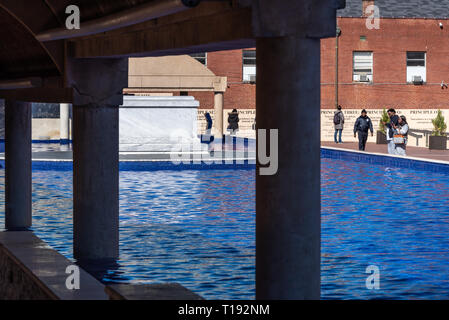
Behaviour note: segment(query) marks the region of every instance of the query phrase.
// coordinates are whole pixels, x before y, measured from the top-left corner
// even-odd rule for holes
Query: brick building
[[[374,1],[348,0],[346,9],[341,11],[337,23],[342,32],[339,38],[338,69],[339,103],[347,109],[367,108],[374,109],[389,106],[401,109],[418,109],[449,108],[449,90],[440,84],[449,82],[449,22],[446,18],[449,14],[449,1]],[[335,104],[336,38],[322,40],[322,108],[334,108]],[[366,24],[371,18],[363,16],[362,5],[374,4],[379,7],[381,17],[379,29],[368,29]]]
[[[341,33],[338,38],[338,65],[337,63],[337,38],[322,39],[321,52],[321,100],[322,116],[321,120],[322,140],[333,140],[333,128],[332,121],[334,109],[337,103],[343,106],[346,118],[346,129],[343,136],[346,141],[353,140],[350,127],[362,108],[366,109],[374,122],[378,122],[383,109],[389,107],[397,108],[400,113],[406,115],[413,129],[430,131],[432,127],[431,121],[438,109],[442,109],[445,116],[449,120],[449,1],[387,0],[346,0],[346,8],[338,12],[337,23]],[[223,104],[224,110],[223,120],[225,129],[227,124],[227,112],[232,109],[238,109],[240,116],[240,135],[254,137],[253,125],[255,120],[256,90],[256,53],[254,48],[201,53],[191,55],[210,69],[210,76],[225,77],[227,81]],[[191,95],[200,101],[198,120],[199,133],[204,132],[206,123],[204,117],[204,112],[210,112],[214,118],[214,90],[198,91],[191,89],[185,92],[173,91],[174,95],[185,94]],[[380,19],[378,28],[367,28],[374,23],[369,5],[377,6]],[[162,75],[170,65],[176,69],[180,62],[172,56],[170,61],[160,67]],[[175,73],[180,79],[194,75],[204,78],[203,74],[187,68],[186,74]],[[421,146],[425,146],[425,139],[416,139],[416,143]],[[338,66],[338,81],[335,75]],[[272,59],[283,59],[274,55]],[[182,60],[184,68],[186,63]]]
[[[255,79],[250,77],[255,74],[255,49],[238,50],[223,51],[194,55],[198,60],[202,62],[216,75],[227,77],[228,88],[224,96],[224,109],[255,109]],[[213,95],[201,92],[191,92],[188,94],[192,94],[201,101],[200,105],[202,109],[213,109],[214,105]],[[254,59],[246,58],[247,53],[248,56],[253,55]],[[249,72],[246,68],[250,68]],[[244,60],[246,64],[244,66]]]
[[[249,137],[255,137],[253,127],[255,119],[255,110],[256,86],[255,81],[256,69],[256,53],[255,49],[236,50],[212,52],[192,55],[199,61],[206,65],[215,75],[227,78],[227,88],[224,97],[223,107],[225,110],[225,114],[232,109],[238,109],[240,120],[240,131],[238,135]],[[190,92],[189,90],[188,94],[193,96],[200,101],[200,110],[198,118],[198,127],[201,133],[205,130],[204,112],[210,112],[214,117],[214,95],[209,92]],[[226,114],[223,120],[226,128],[227,122]]]
[[[438,109],[443,109],[444,115],[449,119],[449,1],[347,0],[345,9],[339,11],[337,24],[341,32],[338,38],[338,80],[336,79],[337,61],[337,38],[322,39],[322,67],[321,72],[322,94],[322,140],[332,139],[332,114],[337,102],[343,106],[347,115],[347,123],[351,124],[362,108],[367,108],[373,121],[378,121],[383,108],[392,107],[397,109],[408,117],[413,128],[431,130],[431,120]],[[204,60],[208,68],[218,76],[228,76],[228,89],[225,94],[224,109],[255,109],[255,86],[253,82],[255,73],[249,66],[255,62],[247,58],[256,53],[250,49],[208,53]],[[193,93],[201,102],[201,107],[205,109],[213,109],[213,97],[203,93]],[[374,23],[378,13],[380,17],[378,30]],[[346,140],[352,140],[350,129],[346,131]],[[417,144],[421,145],[425,140],[417,140]],[[337,97],[336,82],[338,82],[338,100]],[[370,8],[373,4],[378,8]]]

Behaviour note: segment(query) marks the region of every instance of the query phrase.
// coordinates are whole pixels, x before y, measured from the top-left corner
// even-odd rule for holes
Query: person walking
[[[211,134],[211,130],[213,125],[213,121],[211,116],[209,112],[207,112],[204,114],[206,121],[206,135],[210,135]]]
[[[334,114],[334,121],[333,119],[335,132],[334,133],[334,140],[336,144],[341,143],[339,144],[343,143],[342,140],[342,133],[344,126],[344,114],[343,114],[341,105],[338,105],[337,110]],[[338,135],[338,139],[337,141],[337,137]]]
[[[213,137],[211,130],[212,132],[213,121],[211,116],[209,112],[207,112],[204,114],[206,121],[206,129],[204,134],[202,135],[201,136],[201,142],[210,144],[213,140],[214,142],[214,135]]]
[[[354,136],[355,138],[357,133],[358,134],[359,144],[359,150],[361,151],[365,151],[367,139],[368,139],[368,131],[372,132],[371,133],[371,136],[373,136],[373,128],[371,119],[367,116],[367,112],[364,108],[361,113],[361,115],[356,121],[354,125]]]
[[[396,154],[396,148],[395,144],[393,140],[394,132],[394,126],[398,126],[399,120],[398,114],[397,116],[396,113],[395,109],[391,108],[387,110],[387,112],[390,118],[390,120],[388,123],[384,123],[386,128],[386,138],[388,146],[388,154]]]
[[[230,135],[235,135],[236,133],[239,129],[239,120],[238,111],[235,109],[233,109],[231,113],[228,114],[228,124],[229,124],[227,128],[230,133]]]
[[[406,156],[406,147],[408,139],[408,135],[409,127],[405,115],[404,117],[403,115],[399,117],[398,122],[398,126],[395,126],[395,134],[393,140],[395,144],[395,148],[396,154],[402,156]]]

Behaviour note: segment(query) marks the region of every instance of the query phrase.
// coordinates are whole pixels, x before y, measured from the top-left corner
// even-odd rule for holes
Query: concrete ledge
[[[31,300],[107,300],[108,298],[104,290],[105,286],[94,278],[80,267],[80,290],[69,290],[66,286],[66,280],[69,275],[65,273],[67,267],[74,264],[49,246],[31,232],[0,232],[0,299],[10,299],[14,300],[18,299]]]
[[[372,164],[391,166],[401,168],[428,171],[447,174],[449,171],[449,162],[437,160],[412,157],[407,156],[387,155],[389,154],[373,153],[338,148],[326,147],[321,147],[321,157],[344,160],[348,160]]]
[[[202,297],[192,292],[179,284],[173,283],[175,284],[145,284],[139,285],[117,284],[110,285],[106,287],[105,291],[109,296],[111,300],[204,300]]]

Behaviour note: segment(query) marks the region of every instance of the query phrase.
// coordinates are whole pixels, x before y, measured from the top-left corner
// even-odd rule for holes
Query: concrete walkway
[[[229,152],[216,151],[213,156],[208,152],[185,153],[181,160],[188,159],[194,160],[199,159],[206,161],[245,160],[251,161],[255,161],[256,156],[254,151],[245,152],[243,151],[236,151],[235,153]],[[166,161],[179,160],[180,155],[176,153],[158,152],[130,152],[126,153],[119,153],[119,161]],[[48,161],[67,162],[71,162],[73,158],[73,154],[72,151],[44,151],[40,152],[32,152],[32,161]],[[0,161],[5,159],[5,154],[0,152]]]
[[[444,161],[449,161],[449,150],[429,150],[428,148],[414,147],[407,147],[407,155],[411,157]],[[127,153],[120,153],[120,161],[171,161],[170,153],[146,152],[131,152]],[[38,152],[33,152],[32,155],[33,160],[47,161],[72,161],[72,151],[40,151]],[[358,150],[358,142],[349,142],[341,144],[336,144],[333,142],[321,142],[321,146],[354,150]],[[374,143],[367,143],[366,150],[368,152],[387,154],[387,145],[378,145]],[[239,151],[230,158],[238,159],[255,160],[255,152],[251,150],[247,153]],[[216,158],[221,159],[225,159],[229,157],[229,154],[217,152]],[[203,160],[208,159],[207,152],[203,152]],[[0,160],[4,160],[4,153],[0,153]]]
[[[449,163],[449,150],[429,150],[428,148],[414,147],[407,147],[407,156],[411,157],[427,159],[433,160],[448,161]],[[321,146],[353,150],[358,150],[358,142],[349,142],[341,144],[336,144],[333,142],[321,142]],[[374,143],[367,143],[365,152],[382,153],[387,154],[387,145],[378,145]]]

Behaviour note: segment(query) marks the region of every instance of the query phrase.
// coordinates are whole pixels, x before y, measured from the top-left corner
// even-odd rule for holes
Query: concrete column
[[[10,231],[16,231],[27,230],[32,224],[32,181],[31,158],[31,103],[7,100],[5,102],[5,204],[5,228]]]
[[[60,105],[60,140],[61,144],[69,144],[70,140],[70,132],[69,113],[69,109],[70,105],[65,103],[61,104]]]
[[[223,135],[223,113],[224,97],[224,93],[222,92],[215,92],[214,97],[214,104],[215,122],[214,120],[215,135],[217,135],[220,139]]]
[[[256,299],[320,299],[320,40],[303,38],[295,36],[257,39],[257,129],[279,129],[278,173],[271,176],[261,176],[259,172],[260,164],[257,165],[256,192]]]
[[[112,260],[118,258],[119,226],[119,162],[118,108],[109,106],[89,105],[85,106],[73,106],[73,154],[74,166],[73,170],[74,226],[74,255],[76,259],[82,261],[105,260]]]
[[[119,248],[119,130],[118,122],[119,112],[118,108],[123,102],[122,89],[127,86],[128,74],[128,59],[70,59],[68,61],[68,83],[74,88],[73,117],[73,190],[74,258],[84,266],[93,265],[97,262],[113,261],[118,258]]]

